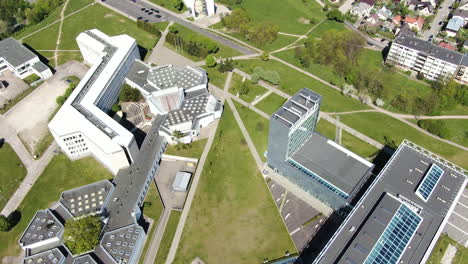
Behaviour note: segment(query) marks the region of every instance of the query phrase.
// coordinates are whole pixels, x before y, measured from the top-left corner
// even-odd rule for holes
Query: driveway
[[[29,88],[28,84],[26,83],[22,80],[11,73],[12,72],[8,70],[0,74],[0,81],[3,81],[7,83],[6,87],[2,89],[0,89],[0,107],[9,100],[13,99],[23,92]]]
[[[237,43],[220,36],[210,31],[201,28],[189,21],[181,18],[176,14],[164,8],[154,4],[147,1],[139,0],[135,0],[136,2],[117,0],[106,0],[105,2],[106,4],[135,19],[140,18],[144,20],[146,19],[150,22],[160,22],[162,18],[165,21],[173,21],[186,27],[192,30],[216,41],[222,44],[230,47],[244,54],[254,54],[255,52]],[[153,11],[153,14],[150,15],[142,10],[142,8],[150,9],[152,8],[158,11],[157,13]],[[161,18],[156,17],[157,14],[161,16]]]
[[[16,105],[4,115],[7,121],[20,136],[24,142],[28,145],[30,149],[34,149],[35,144],[46,135],[48,130],[47,125],[50,116],[55,110],[57,106],[56,97],[62,95],[68,86],[63,80],[68,76],[73,75],[82,78],[88,69],[82,64],[75,61],[71,61],[56,68],[56,73],[30,94]]]
[[[439,23],[445,20],[448,16],[451,10],[450,7],[454,4],[455,0],[444,0],[441,6],[442,8],[438,10],[438,12],[430,26],[430,29],[423,32],[421,38],[425,40],[428,40],[431,35],[435,37],[439,32],[444,24],[439,25]]]

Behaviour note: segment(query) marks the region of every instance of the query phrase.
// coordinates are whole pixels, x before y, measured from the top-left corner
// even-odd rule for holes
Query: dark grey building
[[[426,262],[444,227],[462,192],[467,180],[465,170],[410,142],[405,140],[400,146],[372,184],[315,260],[315,264],[345,263],[347,264],[376,263],[388,264],[405,263],[409,264]]]
[[[318,199],[335,209],[346,207],[359,191],[371,174],[374,165],[331,140],[315,132],[315,128],[318,120],[322,97],[308,89],[304,88],[297,93],[273,114],[270,119],[269,140],[267,157],[269,166],[276,171]]]

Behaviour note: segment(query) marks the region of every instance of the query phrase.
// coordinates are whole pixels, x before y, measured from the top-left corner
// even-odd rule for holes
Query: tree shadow
[[[5,142],[5,139],[4,138],[0,138],[0,148],[2,148]]]
[[[9,214],[7,218],[10,224],[10,226],[9,230],[13,229],[20,221],[22,217],[22,215],[20,211],[18,210],[16,210]]]

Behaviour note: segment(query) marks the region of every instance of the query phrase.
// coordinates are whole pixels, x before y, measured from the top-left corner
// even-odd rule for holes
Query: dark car
[[[161,18],[163,16],[159,15],[155,15],[156,18]]]
[[[444,24],[443,23],[443,21],[441,21],[437,24],[440,25]]]
[[[152,15],[153,13],[154,12],[149,12],[148,15]]]
[[[431,41],[432,40],[434,36],[432,35],[430,35],[428,40]]]
[[[143,11],[147,8],[141,8],[141,11]]]
[[[143,17],[139,16],[141,17],[136,18],[139,20],[143,19]]]

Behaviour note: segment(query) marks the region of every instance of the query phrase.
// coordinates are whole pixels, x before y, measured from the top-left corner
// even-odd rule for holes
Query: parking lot
[[[27,83],[26,83],[22,80],[11,73],[11,71],[7,70],[1,73],[0,74],[0,81],[1,81],[5,84],[4,88],[0,89],[0,106],[2,106],[10,100],[14,99],[15,98],[24,91],[28,89],[29,87]]]
[[[448,234],[452,238],[462,245],[468,248],[468,189],[465,188],[458,201],[445,227],[444,232]]]
[[[278,208],[290,235],[297,249],[300,251],[304,248],[325,220],[325,217],[319,215],[319,211],[312,207],[290,192],[289,192],[279,184],[272,179],[268,184],[270,190],[273,196],[273,198]]]

